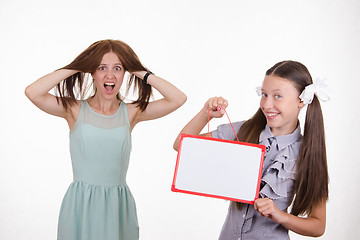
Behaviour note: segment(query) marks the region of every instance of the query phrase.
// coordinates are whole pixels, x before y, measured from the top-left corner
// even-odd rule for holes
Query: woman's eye
[[[113,68],[117,71],[121,71],[121,68],[117,66],[118,67]]]
[[[279,94],[275,95],[275,98],[279,99],[280,97],[281,99],[281,95],[277,95]]]
[[[97,69],[101,70],[105,70],[105,67],[102,66]]]
[[[267,97],[267,94],[266,93],[262,93],[262,97]]]

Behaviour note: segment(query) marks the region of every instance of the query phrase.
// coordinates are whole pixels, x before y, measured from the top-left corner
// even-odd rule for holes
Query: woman
[[[163,117],[180,107],[186,100],[185,94],[165,80],[153,74],[144,67],[132,49],[126,43],[116,40],[103,40],[94,43],[84,51],[71,63],[63,68],[44,76],[28,86],[25,91],[26,96],[40,109],[50,114],[64,118],[67,122],[70,130],[70,149],[73,167],[74,179],[64,198],[60,212],[58,230],[58,239],[74,240],[109,239],[139,239],[139,234],[135,203],[126,182],[126,175],[131,147],[131,131],[138,122]],[[121,98],[119,92],[126,71],[130,73],[128,90],[131,85],[137,87],[139,95],[137,100],[127,104]],[[84,96],[86,91],[84,80],[89,73],[92,77],[95,93],[86,100],[77,100],[76,95]],[[159,100],[149,102],[152,86],[164,96]],[[54,96],[48,92],[55,87],[59,96]]]

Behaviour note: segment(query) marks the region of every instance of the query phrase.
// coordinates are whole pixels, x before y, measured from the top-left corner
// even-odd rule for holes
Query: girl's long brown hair
[[[291,214],[296,215],[311,214],[313,207],[325,199],[328,200],[328,177],[325,136],[323,117],[321,107],[318,99],[315,95],[312,103],[308,105],[305,119],[304,130],[301,147],[299,153],[296,164],[296,173],[295,182],[293,190],[293,197],[294,199]],[[304,90],[306,86],[313,83],[311,76],[307,68],[301,63],[293,61],[284,61],[276,64],[266,72],[266,75],[274,75],[288,80],[292,82],[300,94]],[[260,134],[266,125],[266,119],[260,107],[253,117],[245,122],[240,129],[238,133],[238,140],[253,143],[258,143]],[[241,203],[236,203],[237,207],[241,209]]]
[[[117,40],[102,40],[96,42],[91,45],[78,56],[68,65],[61,69],[65,69],[78,70],[79,72],[69,77],[58,84],[56,89],[59,96],[58,101],[60,100],[66,110],[67,110],[69,106],[75,103],[77,94],[81,94],[83,96],[85,91],[84,84],[85,73],[94,73],[99,66],[104,55],[109,52],[115,53],[119,58],[125,70],[129,72],[140,71],[148,71],[141,63],[134,51],[124,42]],[[134,83],[134,89],[138,89],[138,99],[133,102],[143,111],[147,108],[152,91],[151,86],[145,83],[133,74],[129,75],[127,91],[129,91],[131,85]],[[120,94],[118,94],[116,98],[120,99]]]

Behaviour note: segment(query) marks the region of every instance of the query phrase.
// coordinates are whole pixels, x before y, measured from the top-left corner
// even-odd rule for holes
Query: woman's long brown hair
[[[295,183],[293,189],[293,205],[291,211],[293,215],[311,214],[313,207],[325,199],[328,200],[328,177],[325,136],[323,117],[321,107],[318,99],[315,95],[312,103],[308,105],[305,119],[304,130],[301,147],[299,153],[296,164],[296,172]],[[301,63],[293,61],[284,61],[276,64],[266,72],[266,75],[274,75],[288,80],[292,82],[300,94],[304,90],[306,86],[313,83],[311,76],[307,68]],[[260,134],[266,125],[266,119],[260,108],[253,117],[245,122],[240,129],[238,133],[238,140],[253,143],[258,143]],[[241,203],[236,203],[237,207],[241,209]]]
[[[148,71],[141,63],[134,51],[124,42],[117,40],[102,40],[96,42],[91,45],[78,56],[68,65],[61,69],[65,69],[78,70],[79,72],[69,77],[58,84],[56,88],[60,100],[66,110],[67,110],[69,106],[75,103],[77,94],[84,95],[84,81],[85,73],[94,73],[99,66],[104,55],[109,52],[115,53],[119,58],[125,70],[129,72],[140,71]],[[127,91],[129,91],[131,85],[134,83],[134,89],[138,89],[138,99],[133,102],[143,111],[147,108],[152,91],[151,86],[145,83],[133,74],[129,75]],[[118,93],[117,98],[120,99],[120,94]]]

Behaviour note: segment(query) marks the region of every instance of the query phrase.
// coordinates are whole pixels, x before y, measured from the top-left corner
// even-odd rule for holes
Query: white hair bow
[[[330,100],[330,98],[327,93],[327,89],[328,87],[326,81],[322,79],[317,78],[315,82],[314,80],[314,83],[307,86],[305,88],[299,97],[304,104],[311,104],[312,101],[315,94],[320,100],[321,100],[325,102]]]
[[[256,87],[256,92],[258,96],[261,96],[262,94],[262,88],[263,87],[260,86]]]

